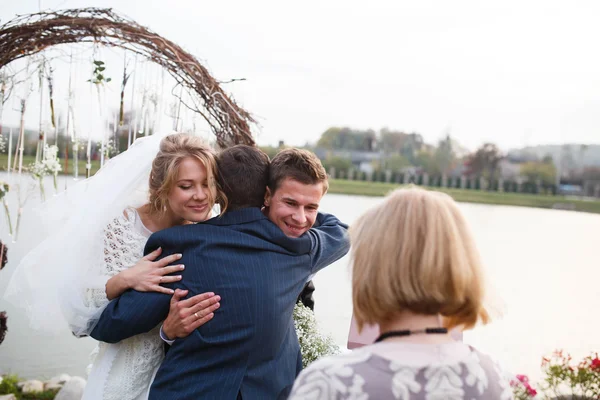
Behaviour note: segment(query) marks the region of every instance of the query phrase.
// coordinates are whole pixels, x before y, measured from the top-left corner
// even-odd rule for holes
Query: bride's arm
[[[90,335],[97,340],[109,343],[115,343],[141,333],[148,332],[159,324],[168,316],[171,296],[161,293],[152,291],[143,293],[136,290],[127,290],[120,296],[109,302],[102,311],[91,330]],[[159,247],[163,249],[162,255],[178,254],[173,249],[171,237],[165,236],[164,231],[153,234],[148,240],[144,252],[148,254]],[[179,285],[179,282],[165,284],[171,289],[175,289],[175,285]]]
[[[163,251],[159,248],[144,257],[130,267],[123,269],[123,265],[132,260],[132,255],[137,253],[138,249],[131,247],[130,242],[126,238],[128,232],[134,230],[133,221],[126,209],[121,216],[114,219],[104,228],[103,239],[103,258],[101,264],[95,264],[89,274],[96,277],[93,285],[85,286],[84,300],[86,307],[102,309],[112,300],[123,294],[127,289],[134,289],[140,291],[153,291],[161,293],[172,294],[172,290],[160,286],[160,284],[176,282],[181,279],[181,275],[173,276],[165,276],[168,274],[183,271],[183,265],[167,266],[181,258],[181,254],[173,254],[159,261],[155,261]]]
[[[162,249],[159,248],[141,259],[132,267],[122,271],[109,279],[106,284],[106,296],[108,300],[112,300],[122,294],[129,289],[133,289],[142,292],[146,292],[151,291],[168,294],[173,294],[173,290],[159,285],[165,283],[171,283],[181,280],[181,275],[167,276],[169,274],[178,272],[184,269],[184,265],[178,265],[168,266],[180,259],[182,255],[178,254],[169,255],[158,261],[154,261],[161,255]]]

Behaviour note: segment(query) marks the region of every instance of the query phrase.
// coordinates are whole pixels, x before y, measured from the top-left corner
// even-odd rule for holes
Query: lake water
[[[465,333],[465,341],[498,358],[513,372],[527,374],[534,378],[539,376],[541,357],[560,347],[579,357],[600,349],[600,322],[596,313],[600,306],[600,215],[551,210],[468,204],[460,204],[461,208],[469,221],[491,281],[503,300],[505,316],[491,324]],[[8,306],[1,298],[9,278],[19,258],[25,251],[23,239],[10,246],[9,265],[0,273],[0,309],[9,313],[9,333],[0,348],[0,373],[14,372],[26,377],[49,377],[63,372],[84,376],[89,353],[95,344],[92,339],[76,339],[68,332],[53,337],[43,336],[29,330],[21,311]],[[315,276],[315,311],[322,330],[329,332],[340,346],[345,346],[352,313],[350,275],[347,256]],[[323,199],[322,211],[335,213],[341,219],[350,224],[364,211],[381,201],[381,198],[371,198],[330,194]],[[0,237],[6,239],[5,221],[0,219]],[[52,188],[49,180],[46,188]],[[36,204],[33,199],[28,206]]]

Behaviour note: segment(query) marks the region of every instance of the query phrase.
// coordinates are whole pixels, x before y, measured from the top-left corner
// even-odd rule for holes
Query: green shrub
[[[14,394],[18,400],[53,400],[56,396],[59,390],[47,390],[42,392],[30,393],[21,393],[17,385],[18,383],[22,381],[18,376],[14,375],[7,375],[2,377],[2,381],[0,384],[0,396],[5,395]]]
[[[56,396],[58,392],[58,390],[46,390],[46,391],[34,393],[22,394],[17,395],[17,399],[22,400],[53,400]]]
[[[19,390],[17,386],[19,379],[16,375],[7,375],[2,377],[2,381],[0,384],[0,395],[14,394],[17,395],[19,394]]]

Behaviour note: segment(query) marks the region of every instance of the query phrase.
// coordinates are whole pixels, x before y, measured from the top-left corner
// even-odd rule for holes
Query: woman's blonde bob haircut
[[[366,212],[350,229],[353,269],[352,286],[354,313],[360,331],[364,324],[375,324],[392,321],[399,312],[404,311],[427,315],[442,315],[446,328],[461,326],[465,329],[472,328],[477,322],[488,323],[489,317],[483,304],[484,290],[483,272],[479,256],[466,222],[454,201],[446,194],[414,188],[394,190],[382,203]]]
[[[184,159],[189,157],[199,160],[206,169],[207,181],[209,188],[209,204],[212,209],[216,201],[221,204],[222,212],[227,206],[227,200],[217,182],[218,173],[215,153],[201,138],[182,133],[178,133],[167,136],[161,140],[159,152],[153,161],[149,182],[149,203],[151,212],[159,214],[165,212],[168,202],[167,198],[177,179],[179,166]]]

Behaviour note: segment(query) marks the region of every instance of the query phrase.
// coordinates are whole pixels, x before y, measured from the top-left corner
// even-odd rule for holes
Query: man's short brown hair
[[[219,172],[218,176],[219,184],[226,198],[226,202],[220,203],[222,211],[226,209],[232,210],[249,207],[261,207],[264,201],[264,197],[269,175],[269,158],[263,151],[256,147],[244,145],[235,145],[220,152],[217,157],[217,165]]]
[[[269,177],[268,186],[273,194],[284,180],[289,178],[304,184],[310,185],[322,183],[323,187],[323,195],[328,189],[328,180],[326,172],[319,158],[313,153],[306,150],[294,148],[290,148],[281,151],[272,159],[269,171]]]

